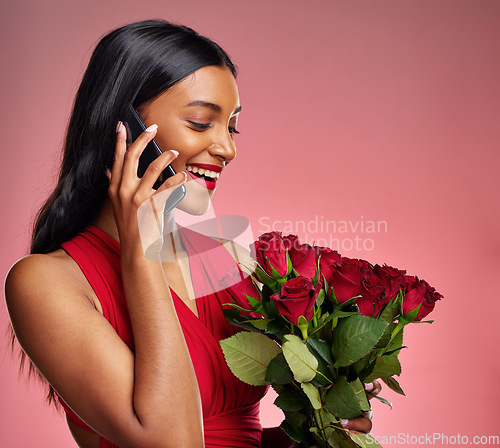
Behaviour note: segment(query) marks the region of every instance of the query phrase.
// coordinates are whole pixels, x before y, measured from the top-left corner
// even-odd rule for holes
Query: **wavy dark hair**
[[[58,249],[62,243],[72,238],[95,220],[107,195],[108,180],[105,174],[106,167],[112,166],[116,140],[116,125],[119,120],[124,121],[130,105],[137,107],[155,98],[179,81],[205,66],[227,66],[236,78],[237,71],[229,56],[218,44],[187,27],[170,23],[163,20],[148,20],[128,24],[105,35],[98,43],[91,57],[76,96],[67,130],[58,181],[53,192],[37,214],[33,226],[30,253],[47,253]],[[48,400],[54,402],[54,390],[50,387]],[[21,352],[21,370],[26,359],[25,354]],[[30,362],[30,372],[35,374],[36,370]]]
[[[105,172],[105,166],[112,166],[116,136],[115,130],[117,121],[125,119],[129,105],[137,107],[155,98],[179,81],[205,66],[227,66],[236,78],[236,69],[229,57],[216,43],[189,28],[160,20],[149,20],[133,23],[119,28],[104,36],[95,48],[77,93],[67,131],[62,163],[56,188],[36,216],[32,234],[31,253],[47,253],[58,249],[63,242],[69,240],[94,221],[107,194],[108,181]]]

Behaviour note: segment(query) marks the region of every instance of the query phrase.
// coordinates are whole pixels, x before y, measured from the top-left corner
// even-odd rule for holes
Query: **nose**
[[[236,155],[236,148],[235,143],[230,134],[228,132],[226,136],[221,136],[209,146],[208,150],[211,155],[218,158],[226,164],[230,162]]]

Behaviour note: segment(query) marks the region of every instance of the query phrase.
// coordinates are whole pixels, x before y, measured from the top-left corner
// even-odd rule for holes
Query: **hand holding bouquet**
[[[280,427],[301,446],[340,447],[379,446],[369,435],[350,433],[343,428],[340,420],[362,416],[370,407],[363,384],[378,379],[384,380],[388,387],[400,394],[405,394],[394,376],[399,376],[402,370],[397,356],[403,348],[403,327],[409,323],[422,321],[433,309],[436,301],[443,297],[424,281],[393,267],[373,265],[363,260],[347,258],[328,248],[301,244],[295,235],[282,236],[280,231],[262,234],[251,249],[257,264],[254,274],[254,283],[248,278],[228,289],[235,299],[224,312],[229,322],[246,330],[220,342],[229,367],[237,377],[248,384],[261,385],[271,384],[278,396],[274,403],[283,410],[285,418]],[[378,400],[391,405],[386,399],[376,396]],[[240,301],[243,296],[248,300],[248,306]]]

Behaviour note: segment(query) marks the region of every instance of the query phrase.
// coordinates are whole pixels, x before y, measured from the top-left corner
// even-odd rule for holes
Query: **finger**
[[[138,190],[139,193],[149,193],[156,181],[163,171],[178,155],[178,151],[173,150],[169,150],[164,152],[160,155],[149,165],[141,179],[141,184]],[[164,182],[167,182],[170,178]]]
[[[364,388],[367,394],[368,399],[370,399],[377,395],[381,392],[382,388],[381,384],[377,381],[371,381],[373,382],[364,384]]]
[[[128,147],[125,153],[122,172],[122,177],[128,179],[137,179],[137,173],[139,157],[146,146],[155,136],[157,131],[158,125],[153,124],[140,134],[138,138]]]
[[[117,125],[116,132],[116,141],[114,157],[112,169],[110,177],[110,184],[116,184],[120,183],[123,164],[124,155],[126,151],[126,131],[121,121],[119,121]]]
[[[179,185],[187,181],[187,174],[184,170],[180,172],[175,174],[175,175],[170,177],[158,188],[157,193],[159,193],[168,189]]]
[[[360,432],[365,433],[369,433],[372,428],[372,422],[370,418],[364,417],[356,417],[358,418],[346,419],[341,419],[342,426],[346,429]]]

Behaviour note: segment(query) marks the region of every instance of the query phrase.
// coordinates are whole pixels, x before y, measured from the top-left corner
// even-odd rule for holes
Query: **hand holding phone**
[[[127,144],[129,145],[133,143],[146,128],[144,123],[135,109],[131,106],[129,110],[127,118],[124,124],[127,129]],[[138,172],[138,177],[141,178],[152,161],[156,159],[156,158],[163,153],[154,139],[147,144],[139,159]],[[163,182],[168,178],[176,174],[171,165],[168,165],[159,176],[153,187],[154,189],[158,189]]]
[[[127,130],[127,144],[132,144],[147,127],[136,110],[130,105],[126,121],[124,123]],[[150,164],[150,163],[163,153],[154,138],[147,145],[139,158],[138,170],[137,175],[141,179]],[[186,195],[186,189],[184,185],[180,185],[169,197],[165,203],[164,214],[166,214],[176,206]],[[165,180],[176,174],[172,166],[168,165],[159,176],[152,188],[158,189]]]

